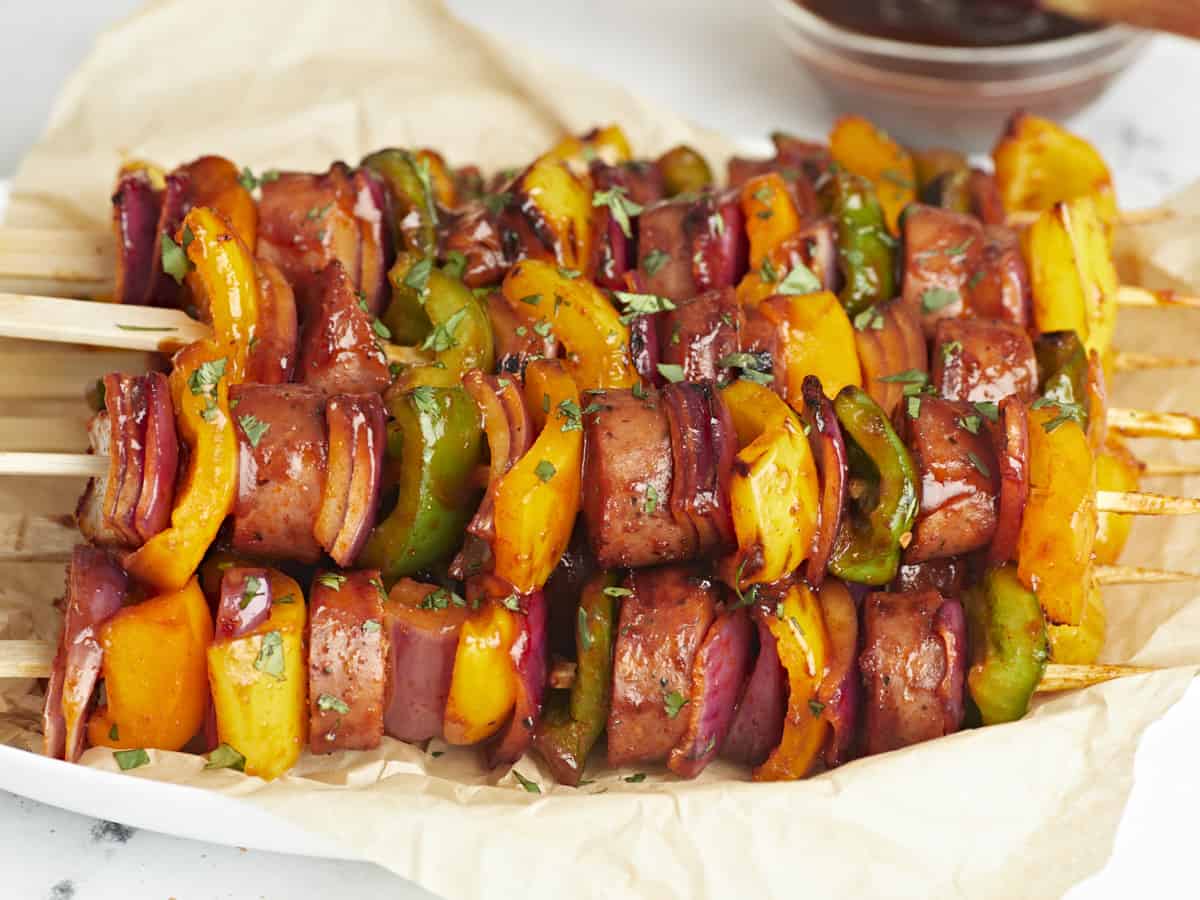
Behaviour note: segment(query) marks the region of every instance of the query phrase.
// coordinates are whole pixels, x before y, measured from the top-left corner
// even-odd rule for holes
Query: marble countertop
[[[740,136],[762,135],[776,128],[817,135],[827,129],[828,110],[779,42],[766,4],[734,4],[717,0],[661,0],[655,3],[618,0],[599,6],[580,0],[550,4],[529,0],[493,4],[478,0],[449,0],[462,16],[496,33],[529,44],[673,107],[707,126]],[[336,896],[407,898],[432,896],[374,866],[245,851],[177,839],[83,817],[0,792],[0,867],[4,896],[61,900],[104,898],[323,898]],[[1200,176],[1195,148],[1200,145],[1200,119],[1179,103],[1184,87],[1200,77],[1200,46],[1160,37],[1107,95],[1072,124],[1097,144],[1118,175],[1118,191],[1126,208],[1149,205]],[[1138,757],[1137,786],[1118,841],[1119,859],[1102,876],[1071,892],[1074,898],[1107,897],[1133,885],[1157,896],[1186,896],[1171,875],[1170,860],[1185,860],[1192,811],[1200,804],[1200,779],[1183,782],[1173,776],[1196,768],[1181,747],[1170,762],[1171,735],[1200,723],[1200,691],[1194,686],[1187,699],[1149,734]],[[44,5],[6,4],[0,12],[0,82],[5,84],[4,136],[0,138],[0,176],[9,173],[42,126],[55,90],[85,51],[97,30],[133,10],[137,0],[58,0],[56,16],[46,16]],[[1142,760],[1157,746],[1154,765]]]

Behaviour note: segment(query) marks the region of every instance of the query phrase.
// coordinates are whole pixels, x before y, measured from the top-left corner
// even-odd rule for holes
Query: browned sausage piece
[[[983,229],[976,218],[949,210],[920,204],[913,204],[906,208],[903,219],[904,255],[903,298],[923,311],[923,323],[927,338],[931,336],[938,319],[961,316],[964,312],[969,282],[979,268],[983,250]]]
[[[663,202],[646,208],[638,217],[639,245],[638,271],[647,292],[679,301],[690,299],[698,293],[693,273],[693,250],[691,237],[686,224],[692,204],[689,200]]]
[[[630,573],[627,585],[633,593],[623,599],[614,654],[612,702],[607,727],[609,764],[617,766],[663,761],[687,730],[690,716],[680,714],[691,696],[693,660],[715,616],[718,589],[715,583],[696,574],[690,567],[672,566]]]
[[[1008,321],[1025,329],[1032,323],[1032,293],[1030,277],[1020,245],[1020,240],[1016,230],[1003,226],[989,226],[984,229],[984,239],[981,266],[971,280],[969,305],[973,313],[980,318]]]
[[[310,602],[309,663],[310,745],[313,753],[326,753],[344,749],[370,749],[379,745],[383,732],[385,693],[388,677],[388,636],[383,627],[385,593],[377,569],[342,573],[322,572],[314,579]]]
[[[932,383],[940,395],[949,400],[998,403],[1006,397],[1015,395],[1027,403],[1034,398],[1038,383],[1036,359],[1032,343],[1024,328],[1004,321],[965,318],[961,319],[943,319],[938,324],[933,346]]]
[[[656,391],[648,391],[639,399],[629,391],[619,390],[593,396],[600,410],[585,416],[584,515],[593,551],[601,568],[637,567],[693,559],[699,551],[697,533],[690,524],[677,522],[670,508],[673,477],[672,446],[668,418]]]
[[[905,552],[905,562],[914,563],[938,557],[957,555],[986,547],[992,540],[997,524],[996,506],[998,469],[986,420],[969,404],[923,396],[916,419],[905,416],[908,435],[906,442],[921,481],[921,504],[913,530],[913,538]]]
[[[864,753],[868,755],[889,751],[952,733],[962,725],[964,628],[961,606],[957,601],[947,601],[934,590],[915,593],[874,593],[867,595],[863,610],[864,642],[860,662],[865,693]]]
[[[315,564],[322,551],[312,533],[320,506],[324,487],[327,452],[324,396],[317,390],[301,385],[243,385],[230,388],[239,447],[239,480],[237,500],[234,507],[232,541],[236,552],[263,558],[292,560]]]
[[[460,631],[469,611],[463,598],[443,588],[402,578],[393,587],[384,608],[385,629],[390,639],[391,677],[388,684],[384,718],[386,734],[401,740],[415,742],[441,736],[445,709]]]
[[[663,314],[658,325],[660,356],[663,363],[683,366],[684,381],[723,380],[729,376],[729,369],[719,366],[721,360],[739,350],[741,310],[732,287],[707,292]]]
[[[339,262],[335,261],[306,281],[308,314],[303,327],[299,359],[296,374],[297,380],[328,393],[364,394],[381,392],[391,382],[388,364],[373,328],[372,318],[361,306],[349,275]]]

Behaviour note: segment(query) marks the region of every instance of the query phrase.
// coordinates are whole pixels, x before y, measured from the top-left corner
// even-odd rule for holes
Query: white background
[[[575,0],[550,4],[542,0],[450,0],[453,9],[477,24],[613,80],[731,135],[756,137],[776,128],[814,135],[825,132],[829,114],[777,39],[775,24],[765,4],[716,0],[609,0],[601,4]],[[0,896],[18,898],[133,900],[140,898],[408,898],[429,896],[374,866],[279,856],[189,842],[140,831],[133,832],[0,793]],[[1192,97],[1200,75],[1200,46],[1161,38],[1108,96],[1073,125],[1097,143],[1118,174],[1118,190],[1126,206],[1148,205],[1200,175],[1200,121]],[[1195,810],[1200,807],[1200,783],[1195,764],[1200,721],[1200,688],[1194,686],[1183,703],[1149,733],[1139,753],[1135,788],[1111,865],[1101,875],[1072,892],[1073,899],[1130,896],[1196,897],[1191,871]],[[87,50],[96,31],[134,10],[137,0],[0,0],[0,178],[10,174],[41,128],[58,87]],[[348,28],[353,24],[352,2],[345,1]]]

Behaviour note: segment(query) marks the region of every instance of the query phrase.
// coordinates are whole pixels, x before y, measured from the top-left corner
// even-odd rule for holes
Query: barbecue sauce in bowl
[[[976,47],[1006,46],[1054,40],[1094,30],[1092,26],[1061,16],[1036,9],[1031,0],[798,0],[802,6],[837,26],[871,36],[913,43],[941,46]]]

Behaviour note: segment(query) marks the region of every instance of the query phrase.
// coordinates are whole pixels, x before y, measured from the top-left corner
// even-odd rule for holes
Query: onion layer
[[[1029,491],[1029,438],[1027,409],[1019,397],[1011,396],[1002,401],[999,407],[998,421],[990,426],[1000,486],[997,507],[997,522],[993,538],[988,551],[988,561],[992,564],[1002,564],[1015,558],[1024,509]]]
[[[214,633],[214,639],[225,641],[232,640],[251,632],[268,620],[273,600],[268,572],[265,568],[243,567],[227,568],[222,577]]]
[[[342,567],[352,566],[374,523],[379,501],[385,442],[385,411],[379,394],[335,395],[326,404],[326,418],[329,440],[327,475],[321,504],[313,530],[313,535],[330,556]]]
[[[519,632],[512,645],[510,653],[516,676],[516,702],[510,721],[500,733],[496,742],[488,748],[488,764],[493,767],[515,763],[531,746],[536,723],[540,717],[544,699],[548,663],[547,642],[547,604],[543,591],[537,590],[520,598],[520,613],[517,617]]]
[[[803,419],[809,427],[809,438],[821,486],[821,494],[818,526],[814,535],[812,551],[806,565],[806,578],[813,587],[821,587],[839,528],[846,495],[848,476],[846,446],[831,401],[825,396],[820,380],[811,375],[805,377],[802,388],[804,407]]]

